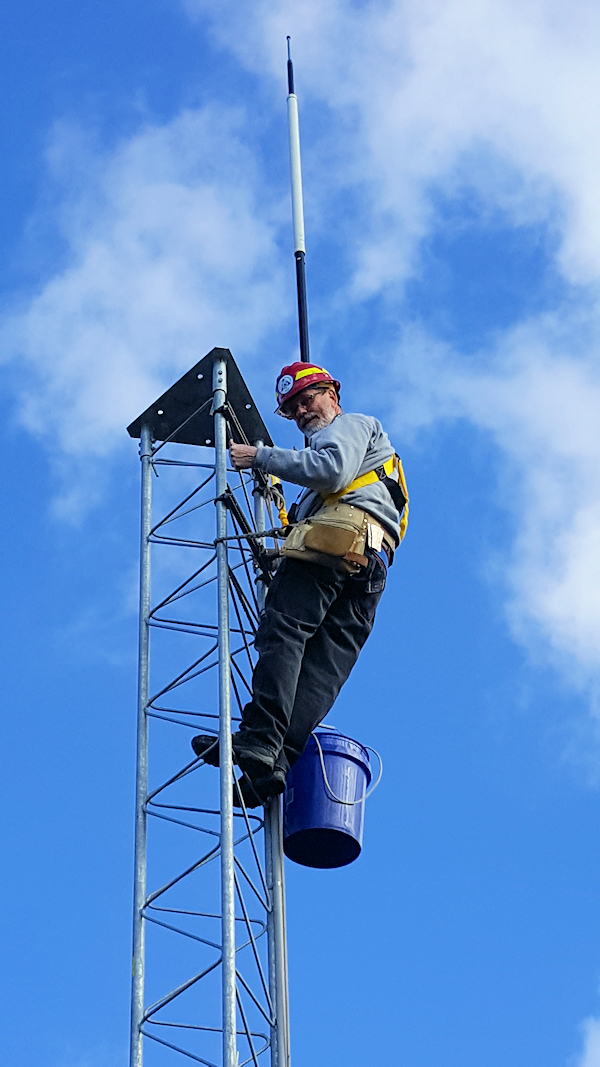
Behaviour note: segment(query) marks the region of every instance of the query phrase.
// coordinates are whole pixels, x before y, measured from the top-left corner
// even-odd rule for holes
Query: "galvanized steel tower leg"
[[[144,923],[142,912],[146,895],[146,800],[148,788],[148,727],[147,708],[149,696],[149,623],[150,601],[150,539],[152,504],[152,441],[150,428],[146,424],[141,429],[140,452],[142,465],[141,490],[140,587],[137,754],[135,840],[134,883],[133,960],[130,1053],[130,1067],[142,1067],[143,1057],[141,1026],[144,1008],[144,970],[145,966]]]
[[[283,854],[282,811],[281,797],[271,798],[265,809],[265,839],[267,883],[271,894],[272,909],[268,917],[269,963],[269,976],[270,994],[275,1010],[276,1024],[271,1033],[273,1067],[290,1067],[288,978],[285,903],[285,888]]]
[[[265,862],[267,883],[271,899],[271,907],[267,919],[269,974],[269,990],[275,1017],[275,1024],[271,1029],[271,1067],[290,1067],[288,978],[283,843],[282,812],[281,798],[275,797],[265,807]],[[258,531],[265,530],[265,506],[260,482],[256,478],[254,495],[255,526]],[[265,583],[259,578],[257,582],[257,597],[260,609],[264,608],[266,592]]]
[[[225,360],[217,360],[213,367],[213,403],[215,438],[216,519],[217,535],[219,681],[220,728],[219,733],[220,756],[221,856],[222,957],[223,1067],[237,1067],[238,1061],[236,1042],[236,969],[235,946],[235,892],[234,873],[231,714],[229,617],[229,577],[227,543],[227,509],[222,497],[227,488],[227,428],[224,407],[227,396],[227,369]]]

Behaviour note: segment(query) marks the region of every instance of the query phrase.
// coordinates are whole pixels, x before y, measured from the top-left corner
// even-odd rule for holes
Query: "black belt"
[[[393,562],[394,555],[394,551],[384,538],[382,542],[382,546],[378,553],[382,558],[386,565],[391,566]]]

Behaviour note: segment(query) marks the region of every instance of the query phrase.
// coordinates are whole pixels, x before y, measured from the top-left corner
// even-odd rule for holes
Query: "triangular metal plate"
[[[214,348],[127,427],[129,435],[134,438],[140,438],[142,424],[150,425],[154,440],[163,441],[169,439],[176,443],[214,447],[213,418],[208,404],[213,392],[212,380],[213,366],[216,360],[225,360],[227,364],[227,399],[248,441],[252,444],[261,441],[266,445],[273,445],[272,440],[230,351],[223,348]],[[231,427],[233,439],[240,442],[241,437],[233,419]]]

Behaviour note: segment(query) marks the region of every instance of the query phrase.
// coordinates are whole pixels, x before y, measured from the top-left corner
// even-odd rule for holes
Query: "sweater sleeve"
[[[255,468],[277,476],[283,480],[307,487],[321,493],[335,493],[351,483],[357,476],[364,461],[372,433],[369,417],[349,414],[339,416],[328,426],[314,434],[310,442],[310,447],[300,451],[266,446],[259,448],[253,464]]]

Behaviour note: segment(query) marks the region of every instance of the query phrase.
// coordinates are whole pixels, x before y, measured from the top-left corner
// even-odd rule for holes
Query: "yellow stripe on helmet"
[[[314,366],[302,369],[296,373],[294,381],[298,381],[297,380],[308,375],[313,375],[317,373],[321,373],[330,378],[329,372],[328,372],[323,368],[317,368]]]

